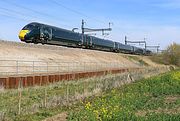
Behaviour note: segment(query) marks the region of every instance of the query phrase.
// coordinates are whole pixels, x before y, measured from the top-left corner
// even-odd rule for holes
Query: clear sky
[[[105,38],[124,43],[124,36],[127,35],[129,40],[143,40],[145,37],[148,45],[156,45],[160,44],[162,50],[163,49],[173,42],[180,43],[180,0],[0,0],[0,38],[6,40],[16,41],[20,41],[18,38],[18,34],[22,27],[29,23],[34,21],[39,22],[45,23],[67,29],[71,29],[75,27],[81,28],[81,21],[83,18],[86,22],[85,27],[100,28],[104,28],[108,27],[108,23],[111,22],[113,23],[112,28],[113,30],[109,33],[111,34]],[[100,33],[95,36],[104,38]]]

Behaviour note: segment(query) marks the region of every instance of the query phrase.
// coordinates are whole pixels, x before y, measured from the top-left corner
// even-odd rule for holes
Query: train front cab
[[[27,25],[20,31],[19,35],[19,39],[22,41],[29,43],[33,42],[33,40],[38,38],[39,36],[39,28],[38,30],[39,27],[35,24],[32,23]]]

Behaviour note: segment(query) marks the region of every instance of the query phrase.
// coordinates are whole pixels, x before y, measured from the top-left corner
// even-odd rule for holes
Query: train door
[[[41,42],[44,44],[48,42],[46,41],[51,41],[52,39],[52,28],[46,27],[42,26],[44,27],[41,27],[40,32],[40,36]]]
[[[92,37],[90,36],[86,36],[86,44],[88,48],[91,48],[92,46]]]
[[[117,43],[113,42],[114,43],[113,47],[114,45],[113,50],[116,51],[117,47],[116,48],[116,44]]]
[[[86,34],[84,37],[86,48],[88,45],[88,36]]]
[[[82,47],[85,48],[86,48],[86,43],[87,45],[86,41],[87,43],[86,39],[86,35],[82,35]]]
[[[116,52],[120,51],[119,50],[119,44],[116,42],[114,42],[114,46],[113,50]]]
[[[90,47],[94,46],[93,45],[93,39],[94,38],[90,37]]]

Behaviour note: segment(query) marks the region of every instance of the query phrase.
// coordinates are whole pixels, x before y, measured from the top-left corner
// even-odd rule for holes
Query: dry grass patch
[[[164,101],[166,104],[167,102],[167,104],[176,102],[179,98],[180,100],[180,96],[178,95],[173,95],[175,96],[169,95],[171,96],[167,96]]]
[[[170,108],[166,108],[158,107],[157,109],[151,110],[139,110],[134,114],[137,116],[144,117],[148,114],[151,113],[160,114],[162,113],[172,115],[179,114],[180,112],[180,107],[178,106],[174,107],[169,109]],[[164,98],[164,103],[166,104],[170,104],[175,103],[178,99],[179,101],[180,97],[179,95],[169,95]],[[147,102],[148,103],[152,101],[153,100],[158,100],[158,98],[154,98],[154,96],[152,99]],[[147,96],[149,96],[148,93]]]
[[[161,114],[161,113],[173,115],[175,114],[179,114],[180,110],[180,107],[176,107],[178,108],[168,109],[159,108],[154,110],[146,110],[148,111],[144,110],[140,110],[135,113],[136,116],[145,117],[147,114],[152,113]]]
[[[55,116],[48,118],[42,121],[66,121],[67,119],[67,112],[62,112],[64,113],[61,113]]]

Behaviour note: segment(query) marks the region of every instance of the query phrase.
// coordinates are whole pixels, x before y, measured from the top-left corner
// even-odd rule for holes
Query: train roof
[[[66,31],[71,33],[75,33],[79,34],[79,33],[71,31],[71,30],[64,29],[59,27],[51,26],[53,25],[44,24],[36,22],[32,22],[28,24],[29,26],[29,24],[41,26],[51,27],[52,28],[61,30]]]

